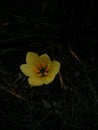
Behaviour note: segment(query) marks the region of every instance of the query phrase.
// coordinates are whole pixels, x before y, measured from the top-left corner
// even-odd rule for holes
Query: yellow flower
[[[44,84],[48,84],[52,82],[59,71],[60,67],[60,63],[57,61],[51,61],[48,55],[46,54],[40,55],[40,56],[36,53],[32,52],[28,52],[26,56],[26,64],[22,64],[20,67],[21,71],[27,76],[28,76],[28,83],[32,86],[40,86]]]

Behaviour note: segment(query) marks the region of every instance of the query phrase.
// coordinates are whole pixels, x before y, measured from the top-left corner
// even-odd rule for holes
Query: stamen
[[[44,74],[40,73],[39,72],[38,77],[42,77],[42,75]]]
[[[44,76],[47,76],[49,74],[46,72],[44,72]]]
[[[41,77],[49,75],[48,74],[49,69],[50,71],[50,64],[46,65],[43,61],[43,63],[40,64],[40,63],[35,64],[38,66],[34,68],[34,71],[37,73],[38,77]]]
[[[47,65],[46,69],[45,70],[45,71],[49,71],[50,69],[50,65],[51,64]]]
[[[46,68],[46,64],[44,63],[42,63],[42,68]]]
[[[34,67],[34,71],[37,73],[40,73],[40,70],[38,68]]]

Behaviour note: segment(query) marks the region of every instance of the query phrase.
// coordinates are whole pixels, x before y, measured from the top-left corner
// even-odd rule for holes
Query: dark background
[[[67,0],[69,1],[57,0],[6,0],[8,1],[3,0],[2,3],[0,0],[0,86],[3,86],[11,91],[11,86],[21,96],[26,98],[26,101],[20,99],[14,96],[0,87],[0,130],[15,129],[21,130],[25,129],[30,130],[42,130],[46,129],[71,130],[93,130],[97,129],[98,125],[98,95],[98,86],[97,88],[98,80],[98,74],[97,41],[98,43],[97,28],[98,17],[97,10],[97,0],[81,0],[75,1]],[[61,62],[61,75],[67,89],[62,91],[59,76],[57,76],[54,82],[46,87],[44,86],[40,88],[29,88],[27,82],[27,81],[22,74],[19,78],[20,71],[19,66],[25,62],[25,56],[28,51],[36,52],[39,54],[47,53],[52,59],[55,58]],[[79,59],[78,61],[77,56]]]
[[[65,1],[65,2],[57,0],[52,1],[52,0],[48,1],[40,0],[35,1],[33,0],[24,1],[20,0],[15,1],[11,1],[7,0],[9,1],[5,1],[0,4],[0,17],[1,29],[0,34],[1,32],[0,39],[0,45],[5,44],[8,46],[16,46],[19,44],[17,43],[26,44],[31,44],[31,43],[28,42],[32,42],[33,45],[35,42],[39,42],[40,44],[44,44],[44,43],[48,44],[48,42],[60,42],[60,44],[64,44],[67,47],[68,44],[72,45],[74,48],[74,46],[79,49],[85,50],[90,48],[95,49],[96,44],[98,40],[97,37],[97,24],[98,20],[97,11],[97,5],[96,0],[92,1],[85,0],[75,1]],[[3,26],[1,25],[8,22],[8,26],[4,25]]]

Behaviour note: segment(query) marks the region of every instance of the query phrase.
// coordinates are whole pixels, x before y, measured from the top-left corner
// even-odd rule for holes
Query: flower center
[[[48,72],[50,68],[50,65],[46,65],[45,63],[39,64],[38,62],[37,67],[34,68],[34,70],[40,78],[41,77],[47,76]]]

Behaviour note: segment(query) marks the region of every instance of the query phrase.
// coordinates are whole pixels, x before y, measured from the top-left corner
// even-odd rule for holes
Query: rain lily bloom
[[[37,53],[32,52],[28,52],[26,56],[26,64],[22,64],[20,67],[20,68],[24,75],[28,76],[28,83],[32,86],[40,86],[44,84],[48,84],[52,82],[55,78],[55,77],[59,71],[60,67],[60,63],[57,61],[51,61],[48,55],[47,54],[43,54],[39,56]]]

